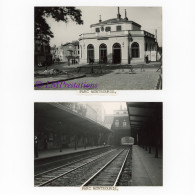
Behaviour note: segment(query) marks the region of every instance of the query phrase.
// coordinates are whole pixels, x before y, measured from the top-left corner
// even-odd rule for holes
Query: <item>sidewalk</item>
[[[74,148],[62,149],[62,152],[59,151],[59,149],[54,149],[50,150],[52,149],[49,150],[39,151],[39,157],[37,158],[33,158],[36,160],[52,157],[65,155],[68,154],[76,153],[90,150],[94,150],[96,149],[106,147],[104,146],[97,146],[89,147],[89,146],[85,148],[83,147],[78,147],[76,151]]]
[[[136,145],[133,146],[132,165],[132,179],[131,186],[162,186],[163,182],[162,177],[163,168],[162,163],[162,155],[158,155],[160,156],[159,158],[155,158],[154,155],[154,149],[153,149],[151,154],[150,154],[142,148]]]

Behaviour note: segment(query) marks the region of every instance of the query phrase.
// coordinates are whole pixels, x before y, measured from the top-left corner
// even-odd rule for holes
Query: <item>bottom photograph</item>
[[[85,190],[90,189],[102,189],[103,186],[109,189],[119,186],[163,186],[163,106],[162,102],[36,102],[34,105],[34,186],[40,187],[43,186],[63,186],[80,187]]]

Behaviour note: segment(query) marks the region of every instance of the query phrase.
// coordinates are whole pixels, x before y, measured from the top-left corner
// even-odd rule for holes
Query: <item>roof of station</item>
[[[109,25],[116,24],[127,23],[136,25],[136,26],[140,27],[142,26],[137,23],[133,21],[130,21],[126,19],[120,18],[121,19],[117,18],[112,18],[114,19],[110,19],[103,21],[102,21],[98,23],[90,25],[90,27],[92,27],[104,25]]]
[[[62,128],[64,131],[68,131],[71,133],[75,132],[82,133],[102,131],[100,132],[111,132],[111,130],[96,122],[77,113],[67,108],[59,103],[35,103],[34,106],[35,112],[34,116],[35,120],[35,128],[43,128],[54,131],[58,131]]]
[[[153,120],[158,118],[162,119],[162,103],[160,102],[146,102],[142,103],[138,102],[136,103],[127,103],[127,107],[129,115],[130,124],[130,128],[133,129],[137,129],[137,130],[141,129],[147,124],[152,123]]]
[[[128,23],[133,24],[139,27],[140,27],[142,26],[137,23],[133,21],[129,21],[127,17],[126,8],[125,11],[125,18],[121,18],[120,9],[118,6],[117,10],[118,8],[118,13],[116,18],[109,19],[104,21],[101,20],[101,14],[100,17],[99,23],[93,24],[89,27],[92,27],[104,25],[110,25],[115,24]]]

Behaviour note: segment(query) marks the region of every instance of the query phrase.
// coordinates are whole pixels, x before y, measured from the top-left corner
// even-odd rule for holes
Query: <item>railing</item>
[[[141,36],[139,35],[143,36],[146,35],[144,36],[154,37],[154,35],[145,31],[137,31],[125,30],[123,31],[112,31],[106,32],[92,33],[88,33],[82,34],[80,35],[80,39],[95,38],[102,37],[106,37],[121,36],[128,36],[129,32],[130,34],[136,36],[134,35]]]

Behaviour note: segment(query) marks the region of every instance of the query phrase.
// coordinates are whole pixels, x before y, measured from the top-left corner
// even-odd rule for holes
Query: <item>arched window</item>
[[[132,42],[131,48],[132,54],[132,58],[139,58],[139,54],[140,56],[139,51],[139,44],[135,42],[133,44]]]
[[[101,44],[99,47],[99,58],[100,62],[106,63],[107,61],[107,46],[105,44]]]
[[[93,61],[94,61],[94,46],[91,44],[90,43],[87,47],[87,62],[90,63]]]
[[[119,43],[115,43],[113,46],[114,49],[120,49],[121,47]]]

